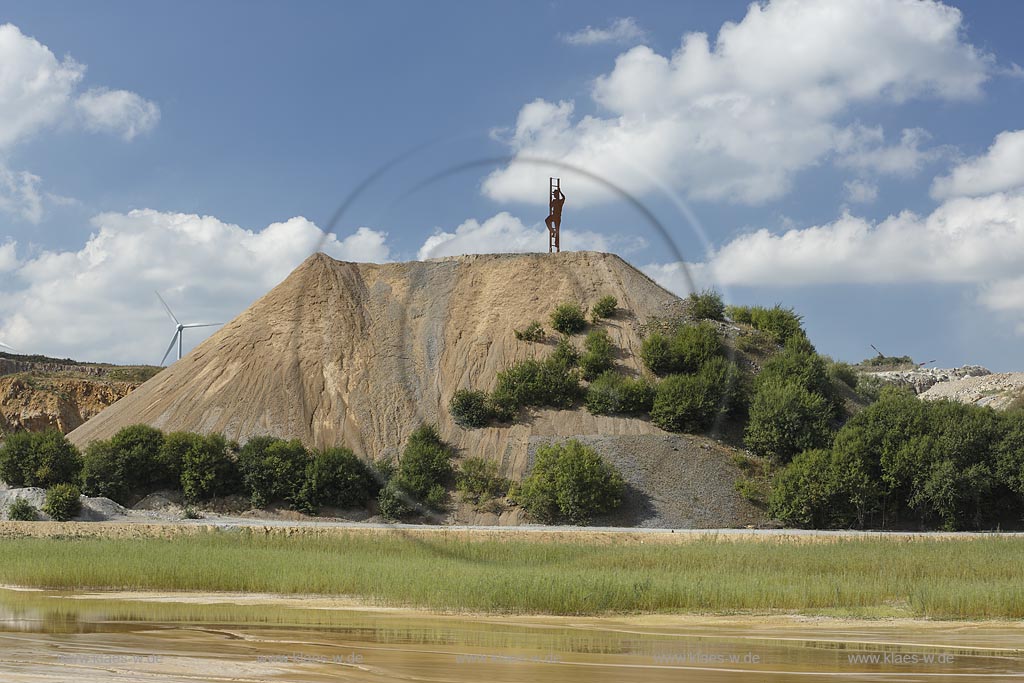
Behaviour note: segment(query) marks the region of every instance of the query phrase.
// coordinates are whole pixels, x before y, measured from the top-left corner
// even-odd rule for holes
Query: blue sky
[[[871,355],[870,345],[947,367],[975,361],[997,370],[1020,369],[1024,311],[1024,84],[1023,7],[1013,3],[947,3],[858,0],[813,3],[790,0],[749,7],[746,2],[634,3],[589,2],[443,3],[240,2],[155,4],[7,2],[0,21],[0,154],[0,341],[23,351],[96,360],[156,362],[172,332],[152,291],[158,288],[185,321],[228,320],[266,291],[323,242],[321,230],[344,197],[382,163],[407,154],[353,203],[322,248],[338,258],[382,261],[496,250],[546,250],[542,225],[548,169],[525,163],[473,165],[480,160],[510,156],[547,158],[585,169],[628,190],[657,216],[672,237],[669,246],[627,202],[562,169],[566,203],[563,246],[616,251],[676,291],[682,291],[678,252],[701,284],[717,286],[733,303],[788,304],[801,312],[818,350],[852,362]],[[471,166],[412,192],[423,180],[464,165]]]

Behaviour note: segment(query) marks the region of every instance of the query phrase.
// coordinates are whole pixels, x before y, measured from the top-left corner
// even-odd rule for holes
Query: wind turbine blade
[[[158,292],[154,291],[160,301],[168,314],[172,320],[176,325],[181,325],[177,319],[174,315],[169,307]]]
[[[167,349],[159,365],[162,366],[173,349],[180,333],[176,331],[171,340],[170,344]]]
[[[207,324],[188,324],[181,326],[184,328],[196,328],[212,326],[219,326],[224,324],[222,323],[209,323]]]

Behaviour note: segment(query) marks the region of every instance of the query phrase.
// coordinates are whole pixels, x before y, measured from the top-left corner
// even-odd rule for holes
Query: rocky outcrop
[[[888,383],[912,389],[916,394],[922,394],[937,384],[975,377],[987,376],[992,374],[988,369],[977,365],[966,365],[961,367],[948,369],[936,368],[920,368],[875,372],[868,373]]]
[[[108,366],[68,364],[56,362],[42,362],[26,360],[18,358],[0,357],[0,376],[29,372],[46,373],[68,373],[78,375],[99,377],[104,375],[109,370]]]
[[[74,430],[106,408],[133,391],[139,385],[128,382],[116,382],[99,379],[60,377],[50,377],[38,374],[23,374],[0,377],[0,435],[17,431],[40,431],[53,427],[64,433]]]

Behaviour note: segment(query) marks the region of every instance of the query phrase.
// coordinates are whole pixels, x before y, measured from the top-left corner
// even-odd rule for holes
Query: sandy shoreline
[[[482,621],[492,620],[511,623],[583,626],[587,624],[619,624],[645,628],[660,627],[712,626],[719,627],[818,627],[832,629],[852,629],[885,626],[941,630],[966,626],[975,627],[989,626],[1019,630],[1024,643],[1024,621],[1016,619],[941,620],[916,617],[884,616],[875,618],[786,613],[731,612],[717,613],[612,613],[601,615],[573,616],[534,613],[528,614],[514,614],[465,610],[442,610],[405,606],[384,606],[353,596],[243,592],[230,591],[90,590],[79,592],[4,584],[0,586],[0,591],[28,592],[54,598],[81,601],[111,601],[192,605],[222,605],[255,606],[307,610],[322,610],[403,615],[444,619],[472,619]]]

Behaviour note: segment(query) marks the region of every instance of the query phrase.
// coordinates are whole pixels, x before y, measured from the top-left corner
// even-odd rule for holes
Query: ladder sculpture
[[[565,198],[560,189],[560,178],[549,177],[549,216],[545,219],[545,223],[549,231],[549,253],[560,251],[560,241],[559,237],[562,208]]]

